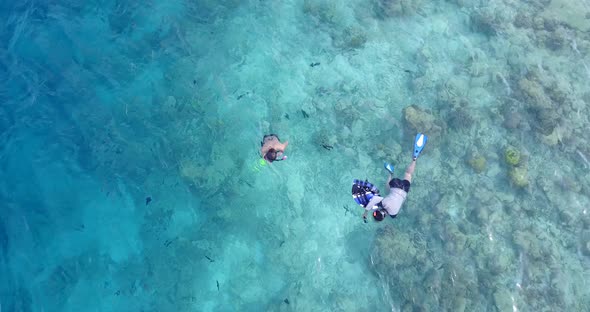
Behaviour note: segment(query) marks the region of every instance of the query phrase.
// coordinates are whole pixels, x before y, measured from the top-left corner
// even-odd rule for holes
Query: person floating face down
[[[372,211],[374,220],[381,221],[388,215],[394,219],[397,215],[406,198],[410,188],[412,177],[416,163],[416,158],[414,158],[406,170],[403,181],[397,178],[392,178],[392,173],[393,169],[389,169],[390,164],[386,164],[386,169],[390,172],[388,180],[388,184],[390,188],[389,193],[385,198],[378,195],[373,196],[369,202],[365,207],[365,211],[363,214],[363,219],[366,219],[367,212]]]
[[[260,152],[262,157],[268,162],[271,163],[274,161],[279,161],[287,159],[287,156],[283,154],[285,150],[288,145],[288,141],[281,143],[280,140],[276,134],[270,134],[264,136],[261,144],[261,148]]]

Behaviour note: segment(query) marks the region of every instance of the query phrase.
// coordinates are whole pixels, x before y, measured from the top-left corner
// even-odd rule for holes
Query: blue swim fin
[[[385,162],[384,163],[384,168],[393,175],[394,171],[394,166],[392,164]]]
[[[413,155],[413,159],[416,160],[419,156],[422,150],[426,144],[427,142],[427,136],[421,133],[418,133],[415,138],[414,148]]]

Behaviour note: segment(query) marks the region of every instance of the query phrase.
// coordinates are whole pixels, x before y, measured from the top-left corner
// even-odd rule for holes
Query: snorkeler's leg
[[[404,179],[408,181],[409,182],[411,182],[412,176],[412,175],[414,172],[416,164],[416,159],[414,159],[409,165],[406,170],[405,174],[404,175]]]

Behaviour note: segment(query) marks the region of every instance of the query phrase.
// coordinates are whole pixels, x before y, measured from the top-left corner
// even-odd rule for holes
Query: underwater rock
[[[563,27],[559,27],[557,30],[549,32],[547,34],[544,38],[544,46],[554,51],[555,51],[562,49],[565,45],[566,47],[567,43],[566,39],[570,37],[566,31]]]
[[[503,127],[510,130],[514,129],[518,129],[522,124],[523,122],[523,118],[522,114],[512,109],[509,109],[505,106],[502,113],[503,119],[503,124],[502,122]]]
[[[511,166],[516,166],[520,163],[521,159],[521,154],[519,150],[512,146],[509,146],[505,149],[504,154],[504,158],[507,164]]]
[[[545,94],[542,86],[536,81],[525,78],[519,80],[518,85],[519,89],[524,95],[525,99],[527,99],[531,106],[535,107],[544,108],[551,108],[551,102]]]
[[[566,81],[562,80],[555,80],[550,83],[545,87],[545,91],[547,95],[553,102],[559,105],[563,105],[572,102],[569,95],[573,93],[571,84]]]
[[[490,7],[483,7],[483,8],[476,10],[471,14],[470,18],[471,24],[474,30],[482,33],[488,36],[493,36],[503,29],[505,23],[510,23],[513,21],[507,21],[508,16],[502,13],[500,9],[497,11]]]
[[[411,133],[423,132],[427,134],[430,138],[429,142],[439,142],[445,131],[447,126],[444,121],[434,115],[428,110],[423,109],[416,105],[410,105],[403,109],[403,113],[405,124],[409,129]]]
[[[475,153],[473,153],[468,157],[467,162],[472,169],[477,173],[480,173],[484,171],[486,167],[486,159],[483,155]]]
[[[556,145],[563,140],[562,131],[560,127],[555,127],[551,133],[546,135],[542,133],[539,134],[541,141],[545,144],[549,146],[554,146]]]
[[[466,91],[471,89],[469,83],[466,78],[454,76],[438,88],[437,93],[437,100],[446,106],[457,107],[464,107],[468,105],[468,101],[466,98]]]
[[[465,297],[461,296],[457,296],[452,299],[452,309],[450,310],[457,312],[464,312],[467,304],[467,300]]]
[[[367,41],[367,34],[362,28],[358,27],[348,27],[343,31],[340,42],[338,46],[345,49],[358,49],[363,47]]]
[[[518,230],[513,233],[513,240],[516,245],[524,252],[529,255],[535,260],[542,259],[542,255],[540,251],[538,240],[532,232]]]
[[[498,311],[513,311],[512,298],[512,296],[508,290],[504,288],[501,288],[496,290],[493,295],[494,299],[494,303]]]
[[[532,26],[533,20],[529,13],[527,12],[519,12],[515,17],[515,18],[513,23],[515,27],[522,28],[531,28]]]
[[[554,109],[544,108],[542,109],[532,110],[538,122],[536,129],[543,135],[550,135],[555,129],[558,126],[560,117],[558,113]]]
[[[510,179],[513,185],[523,188],[529,185],[527,169],[523,167],[514,167],[510,169],[509,174]]]
[[[567,25],[582,32],[590,31],[590,20],[588,17],[588,11],[585,2],[581,1],[559,0],[551,0],[542,12],[538,16],[548,19],[553,19],[559,22]]]
[[[308,14],[318,19],[322,23],[332,24],[337,22],[340,17],[337,12],[337,8],[334,2],[330,2],[311,0],[305,0],[303,4],[303,10],[305,14]]]
[[[570,225],[568,226],[573,226],[576,221],[577,221],[576,218],[577,212],[572,211],[567,205],[557,205],[559,212],[559,216],[561,221],[565,224]]]
[[[204,174],[204,170],[201,166],[197,165],[195,161],[188,159],[184,159],[180,161],[179,169],[181,177],[185,178],[187,180],[198,185],[197,181],[196,180],[201,176]]]
[[[489,255],[486,259],[486,268],[490,273],[495,274],[501,274],[508,271],[511,264],[514,263],[514,259],[507,254],[507,252],[500,253],[493,253]]]
[[[581,250],[584,255],[589,256],[590,256],[590,236],[589,236],[582,240],[581,245]]]

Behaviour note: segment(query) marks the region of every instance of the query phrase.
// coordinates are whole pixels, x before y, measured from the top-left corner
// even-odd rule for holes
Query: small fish
[[[217,279],[216,282],[218,291],[220,291],[220,285]]]
[[[193,85],[196,85],[197,83],[197,81],[195,80],[193,80]]]
[[[147,198],[146,196],[145,202],[146,207],[152,200],[153,199],[149,196]]]
[[[309,114],[305,111],[302,109],[301,110],[302,114],[304,118],[309,118]]]
[[[316,63],[311,63],[310,66],[311,67],[319,66],[320,64],[320,62],[314,62]]]
[[[413,73],[411,70],[405,69],[404,68],[404,72],[409,73]]]
[[[283,239],[280,243],[279,247],[282,247],[285,242]]]
[[[206,255],[204,257],[212,263],[216,261],[212,259]]]
[[[237,100],[239,100],[245,96],[249,94],[249,92],[245,92],[247,93],[242,94],[237,97]]]
[[[288,120],[290,120],[289,114],[287,113],[283,116]]]
[[[343,207],[345,211],[345,217],[349,211],[350,213],[350,210],[348,206],[349,205],[343,205]]]
[[[289,298],[286,298],[282,301],[286,304],[289,305],[290,303],[291,302],[287,299]]]
[[[321,144],[322,147],[327,150],[332,150],[333,148],[333,146],[325,144]]]

